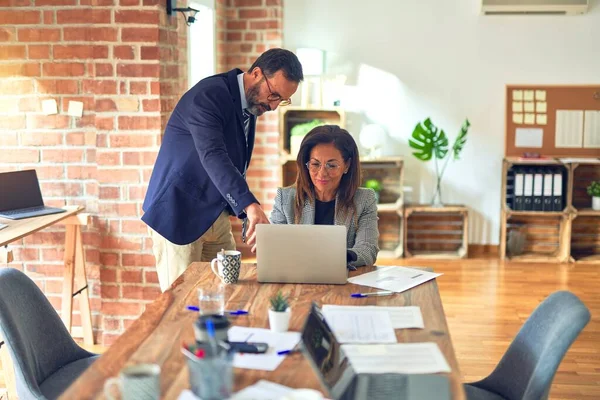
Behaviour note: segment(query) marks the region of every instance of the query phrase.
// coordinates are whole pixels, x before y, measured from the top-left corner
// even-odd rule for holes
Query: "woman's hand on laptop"
[[[246,208],[246,212],[248,220],[248,229],[246,233],[247,238],[246,242],[251,248],[251,252],[254,253],[256,252],[256,224],[270,224],[269,220],[264,212],[258,203],[254,203]]]

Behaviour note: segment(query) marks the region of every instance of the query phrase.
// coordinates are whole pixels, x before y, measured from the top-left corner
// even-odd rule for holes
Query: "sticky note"
[[[536,121],[538,125],[546,125],[547,123],[547,115],[545,114],[537,114],[536,117]]]
[[[523,92],[520,90],[513,90],[512,93],[512,99],[515,101],[521,101],[523,98]]]
[[[512,105],[512,111],[515,112],[522,112],[523,110],[523,103],[521,102],[513,102]]]
[[[535,93],[535,99],[538,101],[546,101],[546,91],[544,90],[536,90]]]
[[[523,122],[523,114],[519,113],[513,113],[513,123],[520,124],[524,123]]]
[[[83,107],[83,103],[78,101],[69,101],[68,108],[68,115],[76,117],[81,117],[82,115]]]
[[[48,99],[42,101],[42,110],[45,115],[49,115],[56,114],[58,113],[57,108],[57,104],[55,99]]]
[[[527,124],[534,124],[535,122],[535,114],[531,113],[526,113],[524,116],[524,123]]]
[[[524,111],[527,112],[534,112],[535,109],[534,104],[533,102],[525,102],[524,105]]]
[[[528,101],[533,101],[534,99],[534,91],[532,90],[525,90],[523,94],[523,100]]]
[[[536,112],[541,113],[546,113],[547,111],[547,103],[545,102],[537,102],[536,105]]]

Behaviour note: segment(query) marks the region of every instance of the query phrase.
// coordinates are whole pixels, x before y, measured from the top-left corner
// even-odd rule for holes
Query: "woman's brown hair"
[[[323,125],[314,128],[303,138],[296,161],[298,170],[295,186],[296,186],[295,213],[294,219],[296,224],[299,222],[304,205],[306,201],[314,202],[315,198],[314,187],[306,163],[310,161],[310,155],[312,150],[316,145],[323,144],[333,144],[340,152],[344,161],[348,167],[347,173],[343,174],[337,193],[337,199],[336,208],[345,214],[356,209],[353,200],[356,192],[361,182],[361,170],[358,149],[356,143],[351,135],[345,130],[336,125]]]

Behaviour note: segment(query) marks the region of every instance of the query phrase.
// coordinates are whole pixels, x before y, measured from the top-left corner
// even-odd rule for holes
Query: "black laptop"
[[[35,170],[26,170],[22,171],[17,171],[0,173],[0,217],[11,219],[20,219],[50,214],[65,212],[65,209],[44,206],[37,175]]]
[[[448,377],[440,375],[410,375],[394,373],[374,374],[356,373],[324,318],[323,314],[317,305],[313,303],[309,314],[305,322],[300,343],[301,349],[318,376],[322,384],[327,390],[330,397],[335,400],[378,400],[399,399],[422,400],[449,400],[451,396]]]

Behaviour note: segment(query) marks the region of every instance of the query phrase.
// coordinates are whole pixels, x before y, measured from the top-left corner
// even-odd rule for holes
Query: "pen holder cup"
[[[185,356],[189,371],[189,379],[191,391],[202,400],[216,400],[227,399],[231,397],[233,389],[233,353],[229,354],[223,354],[217,357],[211,358],[199,358],[186,351],[182,351]]]

